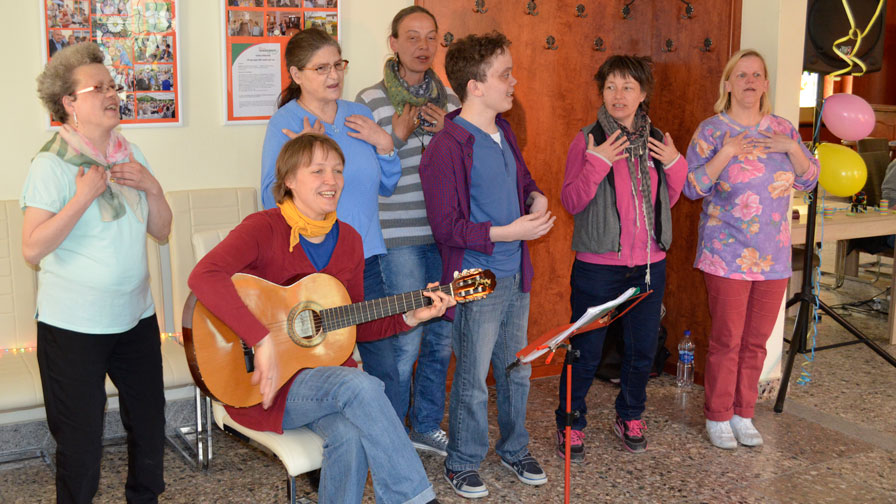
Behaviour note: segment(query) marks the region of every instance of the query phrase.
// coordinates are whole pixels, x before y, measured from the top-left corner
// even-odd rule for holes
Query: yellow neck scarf
[[[300,212],[291,198],[285,198],[282,202],[277,204],[281,212],[287,223],[291,227],[290,242],[290,254],[293,250],[294,246],[300,242],[300,235],[309,238],[319,237],[327,234],[331,229],[336,220],[336,212],[331,212],[327,214],[323,220],[314,220],[310,219]]]

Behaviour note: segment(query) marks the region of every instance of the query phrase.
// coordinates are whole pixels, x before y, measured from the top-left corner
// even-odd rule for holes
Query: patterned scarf
[[[117,164],[128,161],[131,151],[128,141],[117,131],[112,131],[106,153],[100,153],[80,132],[64,123],[60,129],[39,151],[52,154],[60,158],[64,162],[84,168],[89,168],[95,165],[105,168],[108,180],[111,167]],[[107,180],[106,190],[96,199],[103,222],[112,222],[126,215],[125,205],[129,206],[137,219],[142,223],[146,205],[145,201],[141,198],[139,190]]]
[[[325,235],[329,232],[336,220],[336,212],[331,212],[327,214],[323,220],[312,220],[299,211],[291,197],[287,197],[282,202],[277,203],[282,215],[291,229],[289,253],[291,253],[296,245],[300,242],[300,235],[308,238],[312,238]]]
[[[425,72],[423,80],[420,84],[411,86],[400,76],[399,71],[400,65],[398,59],[394,57],[387,60],[384,67],[384,84],[388,98],[399,116],[403,113],[404,105],[421,106],[427,103],[433,103],[444,110],[447,105],[447,92],[442,82],[433,70],[429,69]],[[416,128],[422,131],[423,123]]]
[[[639,200],[646,227],[648,237],[647,248],[647,266],[646,283],[649,289],[650,279],[650,238],[654,233],[654,209],[651,199],[651,192],[649,168],[649,155],[648,140],[651,129],[651,123],[649,118],[640,106],[635,114],[631,130],[620,124],[609,114],[603,104],[598,111],[598,121],[607,138],[618,130],[629,140],[629,147],[625,148],[628,155],[626,159],[629,171],[636,217],[636,229],[640,228],[640,220],[637,216],[638,212]],[[637,179],[640,179],[640,186],[636,187]],[[636,174],[635,159],[638,159]]]

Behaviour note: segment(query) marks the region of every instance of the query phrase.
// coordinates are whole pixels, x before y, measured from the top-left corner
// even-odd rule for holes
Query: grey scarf
[[[603,104],[598,111],[598,121],[608,138],[618,129],[629,141],[629,145],[626,149],[627,156],[626,161],[628,166],[631,182],[631,188],[635,205],[636,223],[636,229],[640,227],[640,220],[637,215],[639,200],[648,235],[647,252],[647,268],[646,283],[649,289],[650,279],[650,238],[654,233],[654,207],[651,200],[651,191],[649,169],[649,155],[648,140],[652,126],[649,118],[645,112],[639,107],[635,115],[631,130],[620,124],[609,114]],[[638,159],[636,174],[635,159]],[[637,182],[640,178],[640,186],[636,187]],[[637,198],[639,191],[641,197]]]

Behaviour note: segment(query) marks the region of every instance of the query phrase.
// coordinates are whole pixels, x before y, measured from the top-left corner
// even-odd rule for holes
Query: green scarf
[[[447,92],[443,84],[435,72],[430,68],[424,73],[424,84],[428,84],[428,92],[419,97],[409,90],[409,86],[399,74],[399,61],[394,57],[388,59],[384,67],[384,85],[389,99],[399,116],[403,113],[405,103],[415,107],[421,106],[427,103],[433,103],[445,111],[447,104]]]
[[[99,153],[82,134],[64,123],[60,129],[39,151],[53,154],[65,162],[83,168],[89,168],[95,165],[104,167],[107,173],[113,165],[128,161],[131,151],[129,144],[120,133],[113,130],[106,153]],[[109,181],[105,190],[96,200],[98,204],[102,221],[111,222],[123,217],[126,213],[125,204],[129,207],[141,223],[143,219],[145,203],[138,190]]]

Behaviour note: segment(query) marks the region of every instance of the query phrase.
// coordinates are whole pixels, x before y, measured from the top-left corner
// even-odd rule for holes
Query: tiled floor
[[[702,388],[681,396],[668,375],[649,382],[646,415],[650,446],[646,454],[634,455],[624,450],[611,430],[615,387],[597,382],[589,394],[590,424],[586,432],[588,452],[585,463],[572,467],[571,502],[584,503],[615,502],[638,503],[682,502],[881,503],[896,501],[896,370],[862,344],[820,352],[808,368],[813,380],[806,386],[792,384],[783,414],[774,414],[771,400],[759,403],[755,420],[767,443],[762,448],[725,451],[710,447],[703,431]],[[215,458],[208,473],[195,473],[170,449],[166,459],[167,490],[161,501],[182,503],[207,502],[285,502],[285,473],[275,458],[218,432],[215,438]],[[531,448],[549,475],[549,483],[536,489],[519,483],[492,452],[480,471],[491,492],[486,503],[563,502],[563,461],[554,454],[553,436],[556,378],[533,381],[529,404],[528,425],[532,437]],[[53,474],[36,460],[16,468],[0,469],[0,503],[53,502]],[[123,446],[108,448],[104,455],[100,490],[94,502],[122,502],[127,458]],[[885,345],[886,317],[881,315],[851,315],[847,318],[894,355],[896,346]],[[461,503],[442,478],[442,458],[426,454],[421,457],[442,503]],[[839,292],[823,291],[822,298],[831,304],[868,298],[881,291],[878,287],[850,282]],[[853,338],[826,318],[819,325],[819,345]],[[299,481],[302,493],[317,498],[306,477]],[[370,485],[364,502],[374,503]],[[492,442],[498,433],[492,428]]]

